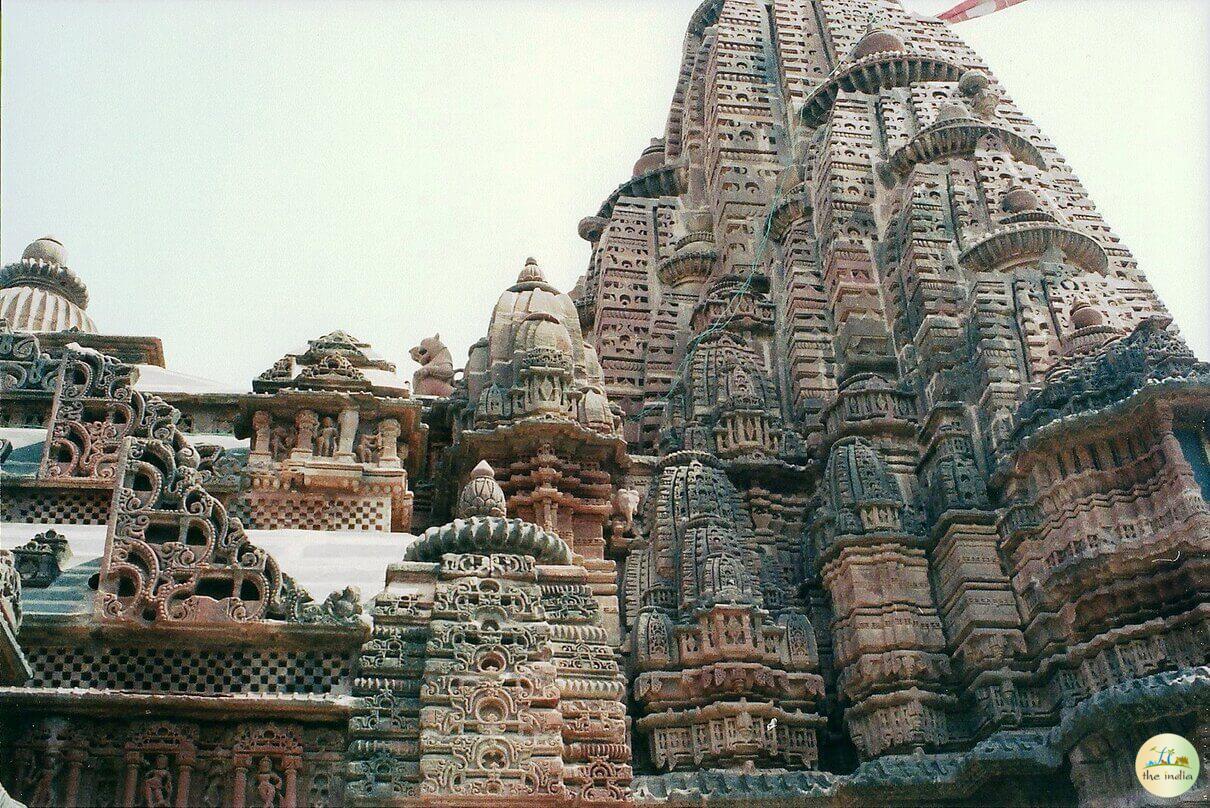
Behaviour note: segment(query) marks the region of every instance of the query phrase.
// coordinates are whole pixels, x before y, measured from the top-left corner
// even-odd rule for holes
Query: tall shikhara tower
[[[579,228],[594,252],[574,295],[586,337],[598,350],[608,398],[623,409],[632,487],[646,492],[639,527],[622,543],[624,648],[630,655],[638,799],[801,797],[870,799],[1137,800],[1133,753],[1161,728],[1209,742],[1207,613],[1210,471],[1206,458],[1209,368],[1191,355],[1129,251],[1120,244],[1056,149],[1015,105],[984,64],[943,22],[909,13],[895,0],[706,0],[691,19],[666,132],[644,151],[629,178]]]

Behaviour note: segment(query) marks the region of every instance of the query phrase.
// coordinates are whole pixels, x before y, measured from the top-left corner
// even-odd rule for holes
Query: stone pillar
[[[384,467],[397,468],[401,465],[397,450],[401,429],[397,419],[385,419],[379,423],[379,436],[380,446],[379,465]]]
[[[270,413],[266,411],[257,411],[253,416],[253,434],[252,445],[249,459],[251,464],[268,464],[271,460],[270,435],[272,420]]]
[[[312,458],[314,453],[315,431],[318,425],[318,418],[313,410],[302,410],[297,415],[295,421],[297,429],[297,435],[295,447],[290,456],[290,460],[307,460]]]
[[[177,779],[177,790],[175,804],[177,808],[189,808],[190,804],[189,799],[189,793],[193,761],[192,757],[186,757],[179,760]]]
[[[340,430],[338,451],[335,459],[342,462],[354,462],[354,447],[359,420],[359,413],[357,409],[351,408],[342,411],[339,416],[339,424]]]
[[[284,770],[284,787],[281,808],[296,808],[297,800],[297,761],[287,760],[283,762]]]
[[[82,750],[75,749],[65,752],[65,758],[68,764],[64,801],[64,806],[73,806],[77,804],[80,777],[82,765],[86,755]]]
[[[123,805],[134,806],[138,777],[138,771],[142,756],[137,752],[128,752],[125,756],[125,762],[127,767],[123,801]]]
[[[245,759],[237,759],[235,764],[231,802],[230,801],[231,808],[244,808],[245,804],[247,771],[250,761]]]

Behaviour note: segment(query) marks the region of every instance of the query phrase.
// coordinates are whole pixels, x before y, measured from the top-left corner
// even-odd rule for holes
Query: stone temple
[[[536,261],[501,270],[500,298],[461,368],[435,334],[420,341],[410,382],[349,327],[292,347],[244,389],[230,389],[166,370],[161,342],[89,318],[86,274],[55,238],[40,238],[0,271],[0,518],[0,780],[13,799],[32,806],[566,806],[1137,805],[1147,801],[1133,774],[1139,744],[1158,732],[1177,732],[1210,752],[1210,367],[1193,356],[1131,255],[1099,216],[1073,172],[977,57],[944,23],[907,12],[894,0],[706,0],[688,22],[682,65],[664,131],[579,230],[593,256],[573,291],[555,289]],[[1187,798],[1210,799],[1205,776]]]

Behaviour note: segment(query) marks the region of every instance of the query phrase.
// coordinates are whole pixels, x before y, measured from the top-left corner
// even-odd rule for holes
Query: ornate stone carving
[[[33,588],[43,588],[50,585],[60,574],[60,564],[72,555],[66,538],[54,530],[49,530],[34,536],[30,541],[12,550],[13,558],[23,586]]]
[[[362,648],[363,696],[349,727],[355,746],[350,746],[350,800],[355,804],[427,804],[435,800],[508,805],[629,805],[629,753],[621,697],[624,687],[619,669],[582,567],[572,566],[567,546],[557,537],[503,516],[505,499],[488,466],[482,463],[462,491],[460,513],[469,521],[430,529],[391,572],[374,608],[378,636]],[[409,581],[422,584],[413,594],[404,594]]]
[[[494,478],[494,471],[486,461],[481,461],[472,472],[470,481],[460,494],[458,505],[458,514],[460,518],[483,517],[506,517],[506,503],[504,493]]]
[[[410,350],[410,357],[421,366],[413,373],[413,391],[414,395],[437,396],[449,396],[453,391],[454,368],[451,354],[440,338],[439,333],[432,337],[426,338]]]
[[[691,16],[667,124],[579,231],[592,247],[587,269],[568,295],[552,287],[531,258],[499,299],[460,375],[436,334],[415,349],[414,392],[367,343],[335,330],[280,358],[241,394],[143,393],[134,367],[156,353],[144,340],[91,334],[83,290],[54,239],[38,239],[0,278],[0,519],[43,526],[33,542],[0,554],[0,684],[0,779],[30,805],[603,805],[1132,804],[1140,793],[1127,763],[1147,736],[1164,729],[1206,744],[1210,522],[1210,371],[1186,347],[1131,254],[1108,227],[1054,147],[944,23],[904,10],[897,0],[705,0]],[[249,540],[243,528],[298,530],[304,557],[329,541],[312,530],[370,530],[365,551],[398,541],[401,558],[365,610],[355,586],[316,601]],[[109,525],[103,559],[66,559],[52,526],[83,552],[93,540],[75,525]]]

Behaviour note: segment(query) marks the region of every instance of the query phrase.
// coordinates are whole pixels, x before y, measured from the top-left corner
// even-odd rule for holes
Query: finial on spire
[[[1012,214],[1018,214],[1038,210],[1040,206],[1040,202],[1036,194],[1031,190],[1020,185],[1015,185],[1007,191],[1002,199],[1001,206],[1005,213]]]
[[[458,503],[458,517],[464,519],[475,517],[497,517],[502,518],[506,516],[506,499],[503,491],[494,478],[494,469],[483,459],[471,472],[470,479],[461,492]]]
[[[878,54],[893,52],[902,52],[906,50],[904,42],[900,36],[894,32],[883,28],[875,28],[872,23],[870,28],[854,47],[850,55],[850,60],[855,61]]]
[[[39,238],[29,244],[22,253],[22,260],[34,261],[59,266],[67,266],[66,255],[63,243],[55,237],[47,235]]]
[[[534,257],[528,257],[523,268],[518,277],[517,283],[545,282],[545,277],[537,261]]]

